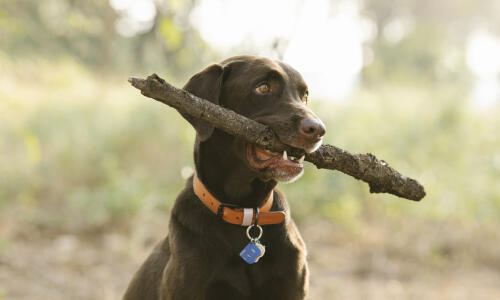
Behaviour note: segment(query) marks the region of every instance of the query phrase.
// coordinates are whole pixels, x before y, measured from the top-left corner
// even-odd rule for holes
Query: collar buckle
[[[232,208],[237,208],[238,206],[233,204],[225,203],[223,203],[221,202],[218,207],[217,210],[216,216],[220,219],[222,220],[223,218],[224,213],[224,209],[225,207]]]

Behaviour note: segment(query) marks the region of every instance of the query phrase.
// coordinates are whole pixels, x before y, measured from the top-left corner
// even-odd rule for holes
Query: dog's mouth
[[[305,156],[299,157],[289,156],[285,151],[282,153],[278,153],[263,149],[253,144],[247,144],[246,153],[247,160],[251,168],[261,171],[267,171],[271,177],[279,181],[290,181],[296,179],[303,171],[303,164]]]

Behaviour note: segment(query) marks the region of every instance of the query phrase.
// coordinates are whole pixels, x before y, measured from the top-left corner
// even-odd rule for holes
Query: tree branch
[[[302,155],[303,151],[282,143],[273,131],[267,126],[252,120],[220,106],[186,92],[171,85],[154,73],[146,79],[130,77],[129,81],[133,86],[140,90],[142,94],[172,107],[183,113],[199,118],[230,134],[244,139],[248,142],[272,151],[281,152],[285,150],[292,155],[298,157]],[[415,180],[402,175],[382,160],[378,160],[375,156],[369,153],[365,154],[353,154],[331,145],[323,145],[316,151],[306,155],[305,160],[311,162],[318,168],[337,170],[369,184],[371,193],[389,193],[404,198],[417,201],[421,200],[425,195],[424,187]]]

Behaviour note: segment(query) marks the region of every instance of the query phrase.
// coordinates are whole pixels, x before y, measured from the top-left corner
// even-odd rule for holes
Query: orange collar
[[[195,193],[204,205],[225,221],[232,224],[243,226],[248,226],[254,223],[255,213],[253,208],[231,208],[217,200],[206,188],[200,180],[195,172],[193,176],[193,188]],[[269,225],[282,223],[285,219],[286,215],[284,211],[270,211],[273,203],[273,191],[271,191],[268,196],[266,202],[260,207],[258,215],[258,225]]]

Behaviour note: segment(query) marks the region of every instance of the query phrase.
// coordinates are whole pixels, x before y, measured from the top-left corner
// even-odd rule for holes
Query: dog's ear
[[[224,68],[220,65],[216,64],[212,64],[200,72],[192,76],[184,86],[183,89],[199,97],[210,101],[215,104],[219,104],[219,99],[222,87],[224,74]],[[192,117],[185,114],[182,114],[185,119],[192,124],[196,131],[200,141],[205,141],[211,136],[214,130],[214,126],[204,121]]]

